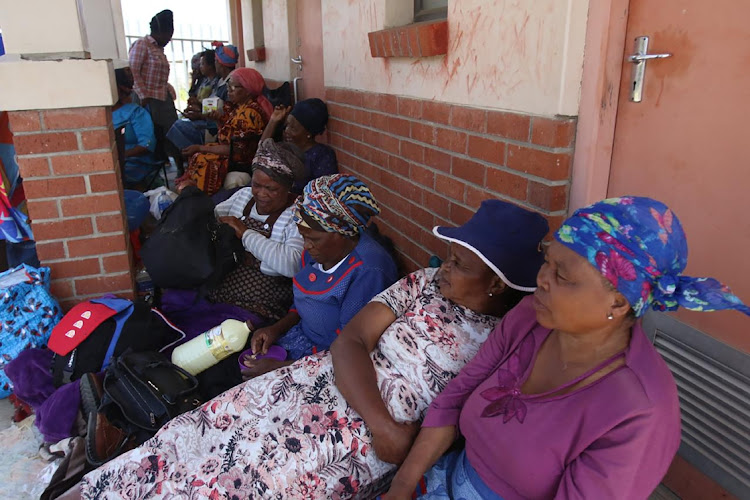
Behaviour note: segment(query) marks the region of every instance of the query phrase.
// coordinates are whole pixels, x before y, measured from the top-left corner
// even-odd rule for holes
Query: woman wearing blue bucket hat
[[[424,472],[428,470],[423,498],[432,500],[452,498],[515,499],[647,499],[667,471],[680,443],[680,417],[676,386],[668,367],[643,332],[639,319],[648,309],[674,310],[680,307],[698,311],[734,309],[750,316],[750,309],[717,280],[682,275],[687,263],[687,239],[675,214],[661,202],[641,197],[626,197],[605,200],[575,212],[556,233],[536,280],[538,287],[533,297],[525,298],[490,335],[476,356],[431,404],[416,442],[395,478],[386,499],[391,500],[410,498]],[[459,430],[466,440],[465,450],[444,455]]]
[[[549,229],[543,217],[508,203],[492,200],[484,202],[472,219],[460,228],[436,228],[436,235],[451,242],[450,256],[440,268],[415,271],[373,298],[340,332],[330,351],[322,351],[232,388],[194,412],[175,419],[143,446],[116,459],[84,478],[83,498],[118,497],[118,492],[137,487],[182,496],[256,498],[372,498],[408,451],[418,424],[430,402],[474,355],[503,315],[522,295],[534,289],[534,279],[543,259],[539,245]],[[157,481],[147,470],[152,463],[161,464]],[[234,465],[226,470],[217,465],[229,461]]]

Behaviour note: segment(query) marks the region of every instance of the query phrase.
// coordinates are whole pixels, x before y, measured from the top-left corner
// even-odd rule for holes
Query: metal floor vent
[[[682,440],[678,454],[739,498],[750,498],[750,356],[727,345],[664,314],[650,312],[644,319],[643,327],[647,334],[672,371],[678,387],[682,421]]]

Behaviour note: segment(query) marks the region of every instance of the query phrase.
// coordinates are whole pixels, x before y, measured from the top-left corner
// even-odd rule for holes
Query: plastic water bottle
[[[194,375],[198,374],[234,353],[240,351],[245,345],[251,331],[245,322],[229,319],[215,327],[174,349],[172,356],[172,362]]]
[[[170,206],[173,201],[169,195],[166,191],[162,191],[159,195],[157,199],[157,203],[159,211],[160,217],[163,215],[166,208]]]
[[[144,267],[141,267],[135,276],[137,296],[149,304],[153,303],[154,289],[154,285],[150,276]]]

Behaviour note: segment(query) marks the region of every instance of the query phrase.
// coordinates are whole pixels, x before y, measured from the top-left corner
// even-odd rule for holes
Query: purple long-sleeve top
[[[475,356],[432,403],[422,425],[426,427],[457,425],[465,439],[468,460],[486,484],[506,500],[527,499],[645,499],[651,494],[665,474],[677,450],[680,440],[680,417],[676,386],[668,367],[646,337],[638,323],[633,327],[630,343],[624,354],[625,364],[592,383],[560,395],[525,395],[519,390],[530,373],[539,348],[551,331],[537,324],[530,296],[504,317]],[[496,416],[481,416],[486,411]]]

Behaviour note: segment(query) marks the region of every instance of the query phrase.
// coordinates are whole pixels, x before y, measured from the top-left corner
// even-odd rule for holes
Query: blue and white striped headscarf
[[[676,215],[662,203],[646,197],[624,197],[607,199],[576,211],[554,235],[559,242],[586,258],[628,301],[638,317],[642,316],[650,306],[654,310],[675,310],[680,307],[696,311],[709,311],[733,309],[750,315],[750,309],[724,285],[712,278],[697,278],[681,275],[687,264],[688,249],[685,233]]]

